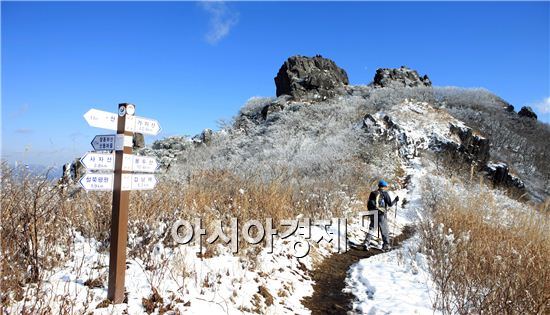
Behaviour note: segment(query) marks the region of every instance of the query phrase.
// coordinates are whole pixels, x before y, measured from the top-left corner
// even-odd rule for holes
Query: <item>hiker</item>
[[[392,201],[387,189],[388,185],[382,178],[378,183],[378,190],[374,191],[370,193],[368,202],[367,204],[368,210],[378,210],[378,224],[382,233],[383,247],[381,248],[385,251],[390,250],[389,237],[389,231],[386,212],[388,208],[393,206],[399,200],[398,196]],[[364,246],[368,249],[371,240],[375,232],[374,221],[374,215],[370,215],[369,231],[366,238]]]

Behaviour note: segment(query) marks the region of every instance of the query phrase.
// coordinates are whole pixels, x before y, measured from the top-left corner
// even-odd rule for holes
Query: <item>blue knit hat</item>
[[[382,178],[380,181],[379,179],[378,186],[381,187],[387,187],[388,185]]]

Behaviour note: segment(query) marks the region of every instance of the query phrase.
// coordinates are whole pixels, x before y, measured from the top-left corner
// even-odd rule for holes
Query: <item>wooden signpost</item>
[[[110,153],[98,153],[88,152],[82,157],[81,162],[88,170],[105,171],[113,171],[113,173],[87,173],[80,180],[81,186],[87,190],[113,190],[109,269],[108,298],[114,303],[122,303],[124,299],[124,288],[126,264],[126,253],[128,221],[129,190],[142,190],[153,189],[158,182],[153,174],[134,174],[130,172],[154,172],[158,167],[158,162],[153,158],[132,155],[133,137],[134,132],[156,135],[160,132],[160,125],[156,120],[134,116],[135,108],[133,104],[123,103],[118,106],[118,114],[92,109],[87,112],[84,117],[90,126],[118,131],[116,135],[97,135],[91,143],[95,151],[115,151],[114,155]]]

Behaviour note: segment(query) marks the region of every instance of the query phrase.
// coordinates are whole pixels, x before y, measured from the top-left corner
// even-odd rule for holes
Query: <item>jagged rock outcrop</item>
[[[451,123],[450,128],[451,133],[457,135],[461,141],[461,146],[457,149],[468,155],[468,157],[470,160],[479,162],[483,164],[489,160],[490,154],[490,144],[489,139],[485,138],[480,135],[473,132],[472,128],[463,125],[459,125]]]
[[[398,151],[400,156],[410,159],[420,155],[420,151],[427,150],[438,152],[449,152],[453,158],[461,159],[475,166],[477,170],[484,171],[494,184],[523,190],[525,186],[522,180],[517,176],[511,173],[507,164],[490,162],[490,139],[484,137],[462,122],[442,110],[435,108],[430,103],[405,100],[405,102],[385,111],[364,115],[362,128],[372,137],[382,137],[398,143]]]
[[[487,175],[495,185],[517,188],[522,190],[525,189],[525,185],[521,179],[515,175],[511,173],[507,164],[503,162],[488,162],[484,169]]]
[[[145,147],[145,144],[144,135],[140,133],[134,133],[133,138],[133,149],[140,149]]]
[[[347,73],[336,65],[334,61],[318,55],[314,57],[294,56],[287,59],[281,67],[276,77],[274,78],[276,86],[276,96],[287,95],[291,95],[294,99],[301,100],[322,100],[332,97],[337,94],[337,89],[349,84]]]
[[[377,69],[376,73],[374,77],[373,85],[379,87],[431,87],[432,83],[427,74],[422,77],[419,76],[416,70],[410,69],[404,66],[403,66],[399,68],[383,68]]]
[[[530,118],[536,120],[538,118],[536,114],[531,107],[527,106],[525,106],[521,108],[521,109],[518,113],[519,116],[524,117]]]
[[[451,152],[479,165],[484,165],[489,158],[489,139],[475,133],[472,129],[442,110],[437,109],[428,103],[411,100],[406,100],[401,104],[388,111],[365,115],[363,119],[363,129],[375,137],[384,136],[388,139],[398,141],[400,155],[407,158],[418,156],[420,150],[446,151]]]

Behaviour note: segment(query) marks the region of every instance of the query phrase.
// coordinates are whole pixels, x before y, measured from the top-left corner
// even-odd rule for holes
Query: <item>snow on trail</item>
[[[351,268],[346,281],[350,291],[357,300],[353,304],[353,310],[362,314],[434,314],[431,299],[431,291],[427,283],[429,276],[425,268],[426,264],[425,257],[417,252],[418,240],[416,236],[404,243],[401,249],[378,255],[362,260]]]
[[[434,291],[430,279],[425,255],[419,252],[420,240],[416,233],[412,238],[404,242],[400,248],[362,260],[352,266],[349,271],[346,280],[346,291],[354,294],[353,311],[362,314],[436,314],[432,306]],[[419,215],[421,193],[420,180],[425,174],[418,159],[411,159],[405,172],[412,177],[407,190],[396,191],[402,201],[405,197],[408,201],[405,208],[398,210],[395,223],[392,212],[389,213],[390,221],[390,230],[398,233],[404,226],[412,224],[414,219]]]

